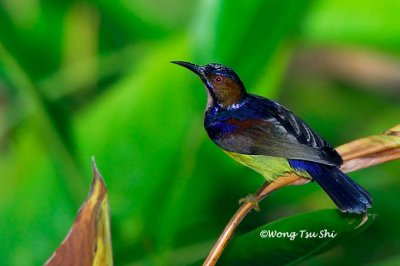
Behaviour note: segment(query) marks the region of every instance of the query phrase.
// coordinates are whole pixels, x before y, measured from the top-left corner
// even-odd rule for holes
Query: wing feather
[[[206,128],[212,140],[223,149],[228,151],[245,154],[274,156],[287,158],[313,161],[329,165],[333,165],[337,166],[342,164],[342,159],[335,149],[310,128],[304,121],[282,106],[270,100],[256,96],[251,96],[253,99],[248,100],[246,105],[236,111],[231,109],[228,113],[217,114],[213,119],[208,118],[206,124]]]

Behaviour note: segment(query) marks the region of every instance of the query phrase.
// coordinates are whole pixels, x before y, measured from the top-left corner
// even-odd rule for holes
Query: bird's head
[[[174,61],[171,63],[177,64],[186,68],[197,74],[201,79],[206,87],[208,98],[207,104],[207,108],[217,105],[223,108],[226,108],[230,106],[239,102],[246,94],[245,88],[242,82],[236,73],[228,67],[220,64],[216,64],[198,65],[187,62],[181,61]]]

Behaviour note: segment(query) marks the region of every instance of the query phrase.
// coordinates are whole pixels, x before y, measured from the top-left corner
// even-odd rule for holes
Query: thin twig
[[[356,140],[338,147],[337,151],[343,156],[344,162],[341,168],[344,172],[349,172],[368,167],[392,160],[400,159],[400,124],[386,131],[382,134]],[[235,230],[240,223],[253,207],[253,202],[246,202],[240,206],[225,228],[205,261],[203,265],[207,266],[211,266],[215,265],[223,251],[227,245]],[[263,199],[272,192],[284,186],[294,184],[301,184],[306,182],[305,178],[300,177],[295,174],[289,174],[280,177],[273,182],[269,183],[265,183],[255,196],[258,202]]]

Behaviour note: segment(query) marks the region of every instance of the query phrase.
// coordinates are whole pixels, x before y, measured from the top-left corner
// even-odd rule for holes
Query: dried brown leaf
[[[342,171],[349,172],[368,167],[400,158],[400,124],[386,131],[381,134],[359,139],[337,147],[337,151],[343,156],[344,163],[341,168]]]
[[[65,239],[44,265],[50,266],[57,265],[105,265],[103,266],[113,265],[110,226],[108,197],[104,181],[93,160],[93,172],[94,174],[90,192],[86,200],[80,209],[73,225]]]

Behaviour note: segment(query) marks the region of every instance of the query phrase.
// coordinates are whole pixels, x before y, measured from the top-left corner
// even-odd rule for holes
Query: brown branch
[[[386,131],[382,134],[359,139],[337,147],[337,150],[343,158],[344,162],[341,168],[342,171],[349,172],[365,168],[385,162],[400,158],[400,124]],[[253,207],[252,202],[246,202],[240,206],[225,228],[205,261],[203,265],[208,266],[215,265],[223,251],[227,245],[235,230],[246,215],[250,212]],[[295,174],[289,174],[280,177],[271,183],[265,183],[255,196],[258,202],[260,201],[273,191],[287,185],[294,185],[303,184],[307,182],[304,178],[300,177]]]

